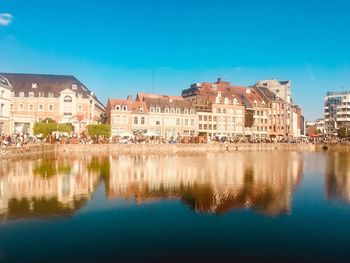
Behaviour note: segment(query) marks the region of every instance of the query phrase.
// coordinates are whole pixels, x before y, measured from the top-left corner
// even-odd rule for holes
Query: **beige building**
[[[268,99],[270,103],[269,117],[270,121],[269,126],[269,131],[271,135],[290,136],[295,137],[300,136],[303,124],[301,122],[301,109],[296,105],[293,102],[291,91],[291,81],[279,81],[275,79],[270,80],[260,80],[255,84],[255,88],[260,94]]]
[[[42,121],[46,119],[52,119],[59,123],[72,123],[76,132],[80,132],[89,124],[95,124],[99,122],[102,115],[105,111],[105,107],[88,88],[73,76],[49,75],[26,74],[0,73],[0,75],[7,79],[12,87],[10,110],[11,122],[10,133],[27,133],[32,134],[34,123]]]
[[[0,77],[0,136],[5,135],[10,133],[10,104],[11,92],[11,88],[10,84],[7,79],[1,76]]]
[[[199,134],[210,137],[217,136],[227,136],[234,137],[251,136],[257,138],[267,137],[267,113],[268,105],[266,101],[262,98],[252,88],[234,86],[227,82],[218,79],[215,83],[206,82],[193,84],[190,88],[182,91],[182,96],[185,100],[190,101],[195,105],[199,118]]]
[[[135,100],[132,100],[130,96],[126,99],[109,99],[107,107],[107,122],[111,125],[112,131],[112,135],[118,135],[127,132],[132,134],[139,133],[145,133],[168,138],[182,136],[197,136],[198,117],[194,107],[191,102],[186,101],[181,97],[138,93]]]

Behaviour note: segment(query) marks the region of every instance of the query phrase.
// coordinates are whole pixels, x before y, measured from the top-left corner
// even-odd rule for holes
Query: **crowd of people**
[[[89,136],[85,134],[54,132],[45,138],[35,137],[28,134],[0,135],[0,145],[3,146],[18,146],[17,147],[33,143],[67,144],[132,144],[149,143],[153,144],[172,143],[252,143],[320,143],[324,144],[328,143],[335,144],[342,144],[346,143],[349,144],[349,140],[344,139],[324,137],[312,138],[305,136],[301,136],[297,138],[287,137],[262,138],[244,137],[231,137],[220,135],[207,138],[208,137],[202,136],[189,137],[179,135],[175,137],[174,136],[168,137],[158,136],[154,135],[150,136],[145,136],[141,134],[126,136],[113,136],[109,137],[103,136]]]

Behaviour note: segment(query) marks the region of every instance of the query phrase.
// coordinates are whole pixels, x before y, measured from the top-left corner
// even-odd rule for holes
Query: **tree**
[[[343,128],[339,128],[338,133],[338,137],[341,138],[345,138],[350,135],[349,134],[349,133],[345,127],[341,127]]]
[[[71,133],[74,129],[73,125],[69,123],[62,124],[50,123],[35,123],[34,126],[34,135],[41,135],[44,137],[45,137],[55,131],[64,132]]]
[[[110,137],[111,135],[111,126],[106,124],[100,124],[96,125],[88,125],[87,128],[88,132],[90,136],[103,136]]]

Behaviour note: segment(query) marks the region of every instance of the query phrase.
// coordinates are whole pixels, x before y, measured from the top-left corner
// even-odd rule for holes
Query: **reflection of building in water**
[[[108,194],[109,198],[116,197],[135,198],[137,202],[162,198],[180,198],[197,211],[221,213],[236,208],[251,207],[264,213],[271,214],[288,213],[291,208],[291,201],[293,189],[300,179],[302,172],[302,160],[298,153],[261,153],[239,153],[218,155],[213,154],[194,156],[149,156],[145,155],[135,156],[125,156],[111,157],[111,169]]]
[[[0,170],[0,212],[7,212],[9,217],[38,216],[46,216],[63,214],[67,214],[71,211],[79,208],[92,193],[100,176],[97,172],[89,170],[89,165],[91,159],[48,159],[35,161],[24,161],[12,163]]]
[[[350,203],[350,157],[348,153],[344,152],[334,152],[327,155],[325,183],[326,185],[326,194],[328,199],[336,198],[340,198]]]

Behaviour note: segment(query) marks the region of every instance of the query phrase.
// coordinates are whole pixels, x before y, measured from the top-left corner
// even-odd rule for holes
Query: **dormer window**
[[[79,93],[77,94],[78,98],[82,98],[83,96],[83,94],[81,93]]]
[[[188,109],[185,109],[184,112],[184,114],[188,114]]]
[[[221,97],[221,92],[218,92],[217,96],[220,97]]]
[[[142,113],[144,112],[144,109],[142,107],[138,110]]]
[[[258,104],[256,100],[254,100],[253,104],[254,102],[254,106],[257,106]]]
[[[165,108],[164,112],[167,113],[169,113],[169,108]]]
[[[153,112],[155,111],[154,107],[150,107],[150,112],[154,113]]]
[[[214,84],[211,86],[213,90],[217,90],[217,85]]]
[[[190,110],[190,114],[194,115],[192,114],[194,114],[194,110]]]
[[[40,97],[44,97],[45,96],[44,92],[39,92],[38,95]]]
[[[77,89],[77,85],[76,84],[72,84],[72,90],[76,90]]]
[[[180,109],[178,108],[176,108],[176,114],[180,114]]]
[[[32,88],[35,89],[37,88],[38,84],[36,83],[32,83]]]
[[[158,113],[160,113],[160,108],[158,106],[156,109],[157,114]]]
[[[115,111],[116,110],[120,111],[120,105],[116,105],[115,107]]]
[[[19,93],[19,97],[24,97],[25,93],[22,91],[20,92]]]
[[[33,98],[34,96],[34,92],[29,92],[28,96],[29,94],[29,98]]]
[[[220,103],[220,97],[218,95],[215,100],[215,103],[218,104]]]
[[[262,105],[263,106],[265,106],[265,102],[263,100]]]
[[[228,104],[229,103],[229,99],[227,98],[225,98],[224,101],[225,104]]]
[[[233,99],[233,104],[236,105],[238,104],[238,102],[236,98]]]
[[[49,92],[48,95],[49,98],[53,98],[54,96],[53,92]]]
[[[171,114],[174,114],[174,108],[171,108],[170,111]]]
[[[127,111],[127,106],[125,105],[123,105],[122,108],[123,111]]]

